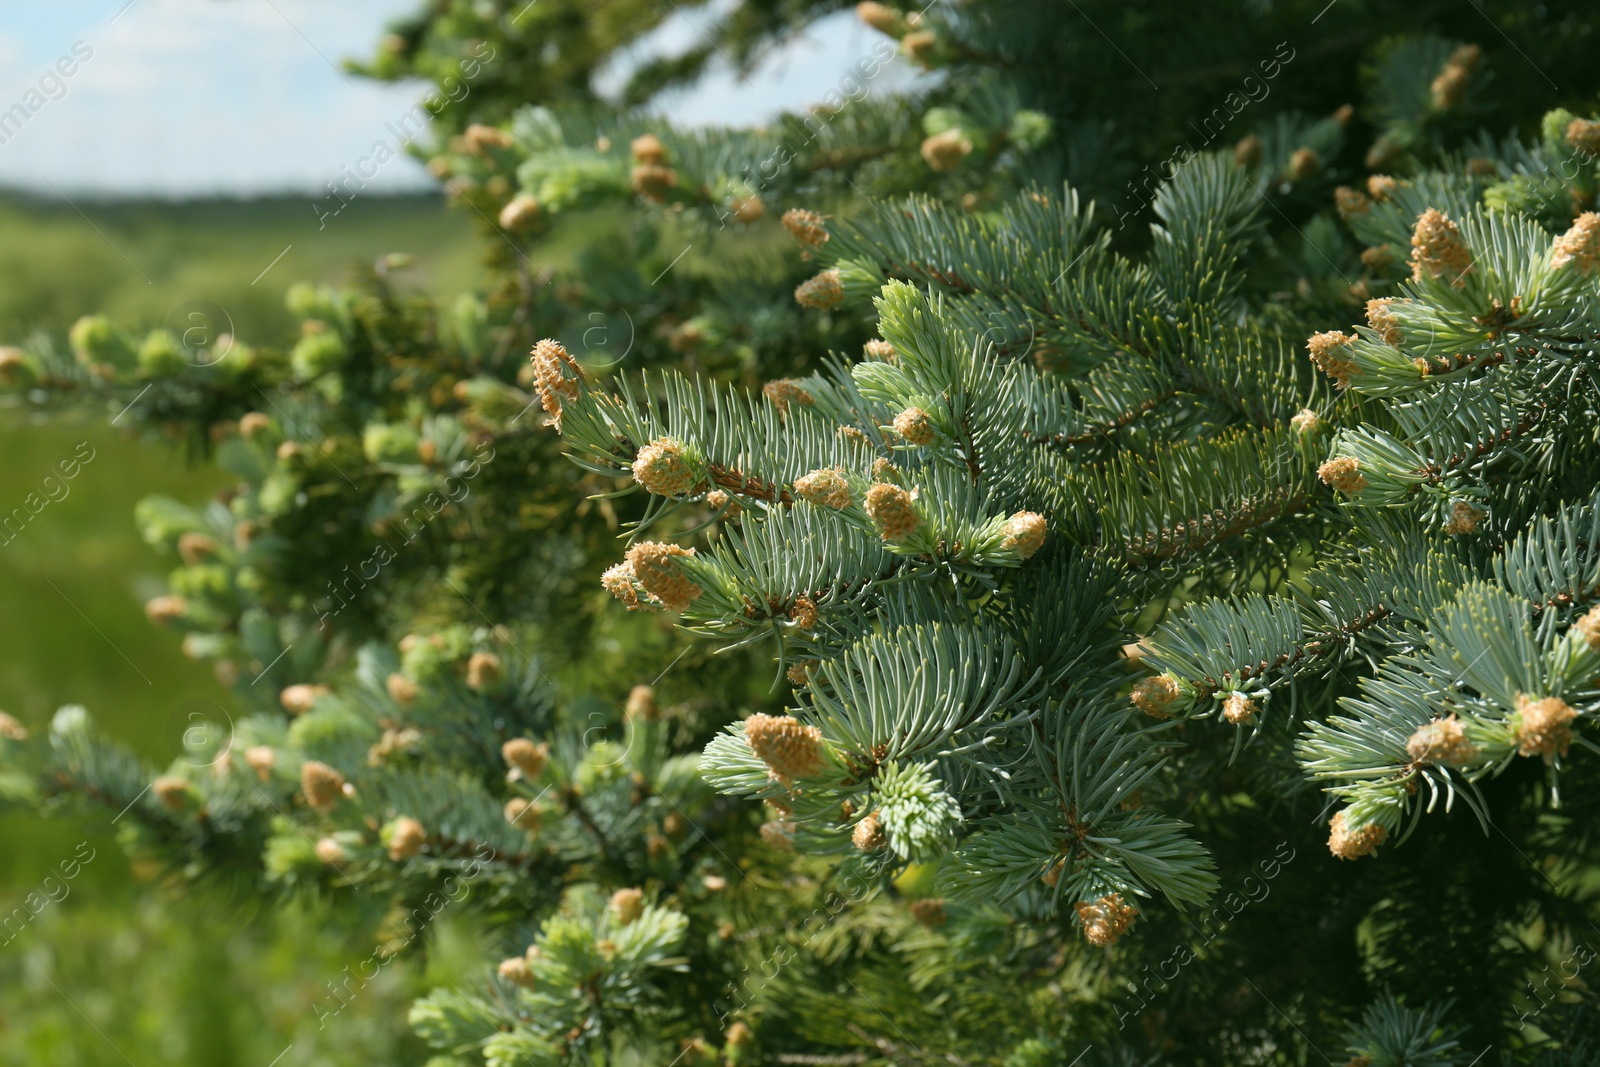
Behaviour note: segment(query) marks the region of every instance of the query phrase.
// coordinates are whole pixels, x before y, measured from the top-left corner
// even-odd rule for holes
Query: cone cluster
[[[681,612],[702,594],[702,589],[684,574],[678,564],[679,560],[695,556],[694,550],[663,542],[641,542],[628,551],[628,560],[633,576],[648,594],[656,598],[668,611]]]
[[[878,814],[874,812],[868,814],[857,824],[852,832],[852,842],[857,849],[864,851],[878,851],[887,845],[887,837]]]
[[[467,685],[474,690],[486,689],[499,680],[502,670],[501,660],[495,653],[487,651],[474,652],[468,662],[466,676]]]
[[[1047,533],[1047,523],[1043,516],[1029,511],[1019,511],[1011,516],[1005,523],[1002,544],[1004,548],[1016,552],[1020,558],[1026,560],[1036,553],[1043,544]]]
[[[1453,715],[1420,726],[1407,741],[1407,752],[1413,761],[1457,765],[1465,765],[1477,758],[1477,750],[1466,738],[1463,725],[1457,717]]]
[[[1430,86],[1430,101],[1434,110],[1443,111],[1453,109],[1462,102],[1471,83],[1473,74],[1481,60],[1482,52],[1478,45],[1466,44],[1455,49],[1440,72],[1433,80]]]
[[[801,499],[818,506],[836,509],[847,508],[854,502],[843,471],[839,468],[822,468],[803,476],[794,483],[795,494]]]
[[[898,414],[893,421],[894,430],[908,443],[919,446],[925,446],[933,443],[937,437],[937,433],[932,424],[926,411],[919,407],[910,407]]]
[[[553,426],[559,429],[562,412],[562,399],[576,400],[579,394],[578,381],[581,377],[581,371],[576,361],[559,342],[549,339],[538,341],[532,351],[531,360],[536,388],[543,408],[549,416]],[[568,369],[573,375],[569,378],[566,373]]]
[[[898,486],[880,483],[872,486],[866,494],[865,511],[878,527],[883,540],[894,542],[903,540],[913,534],[922,522],[914,507],[912,495],[906,490]]]
[[[1171,717],[1171,707],[1182,697],[1182,691],[1176,679],[1166,673],[1147,678],[1135,685],[1130,695],[1131,702],[1143,713],[1157,719],[1166,719]]]
[[[785,229],[800,243],[812,248],[817,248],[829,241],[829,235],[823,224],[826,217],[816,212],[803,209],[790,209],[783,214],[781,222]]]
[[[1393,298],[1375,298],[1367,302],[1365,309],[1368,326],[1375,331],[1384,343],[1398,346],[1404,339],[1392,311]]]
[[[536,983],[535,975],[526,957],[519,956],[505,959],[498,965],[497,972],[501,979],[523,988],[533,988]]]
[[[1101,947],[1109,946],[1121,937],[1140,913],[1135,906],[1125,903],[1120,893],[1114,892],[1097,898],[1094,902],[1078,902],[1075,906],[1076,913],[1083,926],[1085,938],[1092,944]]]
[[[536,811],[535,804],[529,799],[517,797],[510,800],[504,805],[503,814],[508,824],[526,829],[531,829],[531,823],[524,823],[525,818],[531,813]]]
[[[1372,204],[1370,199],[1362,192],[1347,186],[1341,186],[1335,189],[1335,207],[1342,219],[1348,220],[1355,216],[1364,214],[1371,210]]]
[[[265,782],[269,779],[276,763],[276,752],[270,746],[260,745],[247,748],[244,755],[245,762],[257,776],[258,780]]]
[[[174,776],[164,776],[156,779],[151,788],[158,801],[168,810],[176,812],[183,809],[190,794],[189,784],[184,779]]]
[[[403,707],[409,706],[419,694],[420,689],[416,682],[402,673],[396,672],[388,675],[385,682],[385,687],[389,695],[395,702]]]
[[[1554,241],[1550,262],[1552,268],[1558,269],[1569,266],[1581,274],[1590,275],[1600,270],[1600,213],[1586,212],[1578,216],[1571,227]],[[1594,124],[1599,131],[1600,124]]]
[[[1466,501],[1458,500],[1453,503],[1451,512],[1444,528],[1446,533],[1453,536],[1460,536],[1472,533],[1487,515],[1483,510]]]
[[[631,610],[639,607],[638,588],[631,563],[625,561],[614,565],[606,569],[601,576],[601,584],[604,589],[626,605]]]
[[[1515,733],[1519,754],[1524,756],[1539,755],[1549,764],[1558,756],[1565,757],[1574,738],[1572,724],[1578,713],[1560,698],[1550,697],[1535,700],[1518,694]]]
[[[786,415],[792,402],[808,407],[814,405],[814,398],[794,379],[778,379],[766,383],[763,387],[763,393],[781,413]]]
[[[504,230],[515,233],[530,229],[537,220],[541,211],[541,206],[535,198],[526,194],[520,194],[509,201],[501,210],[498,217],[499,226]]]
[[[1352,860],[1373,854],[1388,836],[1387,828],[1378,823],[1371,823],[1353,830],[1349,828],[1346,810],[1341,810],[1334,815],[1330,823],[1329,850],[1338,859]]]
[[[1303,437],[1317,432],[1323,425],[1322,419],[1316,412],[1310,409],[1303,409],[1290,419],[1291,428]]]
[[[392,860],[399,861],[418,855],[427,840],[427,831],[421,822],[413,817],[403,816],[396,819],[390,829],[388,855]]]
[[[788,617],[801,629],[810,630],[814,628],[818,619],[817,605],[808,597],[802,596],[796,598],[788,613]]]
[[[1229,694],[1224,701],[1222,712],[1223,718],[1231,724],[1238,726],[1253,722],[1259,710],[1259,706],[1257,702],[1241,693],[1235,692]]]
[[[1596,606],[1576,621],[1573,625],[1573,629],[1583,638],[1590,650],[1600,653],[1600,606]]]
[[[1356,341],[1354,336],[1338,331],[1328,331],[1314,334],[1307,340],[1311,361],[1320,369],[1332,378],[1342,387],[1348,387],[1351,378],[1360,372],[1345,350]]]
[[[1326,484],[1335,489],[1348,495],[1353,495],[1362,491],[1367,486],[1367,480],[1360,470],[1359,461],[1352,457],[1337,457],[1322,464],[1318,469],[1318,477]]]
[[[638,888],[623,888],[613,892],[609,902],[609,907],[622,925],[629,925],[640,917],[644,910],[643,891]]]
[[[530,781],[537,779],[542,773],[549,760],[549,747],[547,743],[533,741],[524,737],[508,739],[502,746],[502,755],[508,766],[521,773],[523,778]]]
[[[973,150],[973,142],[958,129],[951,129],[927,138],[922,142],[920,153],[927,164],[933,171],[945,171],[958,166]]]
[[[302,765],[301,774],[302,791],[308,803],[314,810],[325,814],[332,811],[339,801],[352,791],[343,775],[328,764],[310,759]]]
[[[818,775],[824,767],[822,733],[818,727],[805,725],[791,716],[773,716],[758,712],[746,720],[744,737],[751,749],[767,766],[773,777],[785,782]]]
[[[631,689],[625,705],[625,717],[631,721],[656,722],[662,717],[652,686],[640,684]]]
[[[1413,281],[1441,279],[1457,287],[1465,285],[1465,276],[1472,268],[1472,257],[1460,235],[1458,225],[1445,213],[1430,207],[1419,216],[1413,231],[1411,264]]]
[[[825,310],[837,307],[843,303],[845,296],[839,270],[828,268],[802,283],[794,291],[796,301],[803,307],[819,310]]]
[[[682,444],[671,438],[657,438],[639,450],[632,467],[633,477],[637,483],[653,494],[669,497],[681,496],[688,492],[699,480],[694,469],[685,456]]]
[[[175,595],[161,595],[147,601],[144,608],[148,620],[157,625],[165,625],[185,617],[188,611],[187,601],[183,597]]]

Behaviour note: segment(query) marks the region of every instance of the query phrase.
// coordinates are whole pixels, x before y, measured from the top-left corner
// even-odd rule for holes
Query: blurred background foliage
[[[0,948],[0,1064],[419,1063],[426,1054],[399,1021],[420,992],[468,979],[487,954],[472,930],[446,916],[425,954],[393,964],[324,1027],[315,1010],[344,968],[368,957],[378,914],[362,925],[336,924],[316,908],[258,911],[241,922],[230,902],[180,898],[134,883],[107,818],[41,823],[11,816],[0,827],[0,918],[42,887],[85,841],[96,857],[69,883],[70,893]],[[140,541],[131,518],[135,501],[151,493],[199,501],[226,483],[211,467],[184,467],[183,452],[121,432],[110,410],[31,425],[14,411],[0,411],[0,509],[10,509],[85,440],[96,452],[70,490],[1,551],[0,706],[37,730],[60,703],[87,705],[108,735],[160,764],[174,756],[189,707],[232,707],[204,665],[183,658],[173,637],[149,626],[138,605],[161,589],[168,565]],[[504,243],[488,240],[489,270],[479,266],[487,220],[431,197],[358,199],[323,233],[304,200],[65,206],[18,199],[0,204],[0,337],[10,340],[39,327],[58,334],[88,309],[137,330],[156,326],[197,291],[229,309],[240,337],[272,340],[297,329],[283,299],[290,281],[338,283],[394,251],[419,255],[404,285],[444,298],[520,270]],[[1023,65],[1048,69],[1025,101],[1058,120],[1074,152],[1038,163],[1114,204],[1140,201],[1129,181],[1163,158],[1293,23],[1308,39],[1290,78],[1274,85],[1273,113],[1296,106],[1323,115],[1359,96],[1360,67],[1348,59],[1392,33],[1477,18],[1434,3],[1397,7],[1347,0],[1313,33],[1323,1],[1277,5],[1244,0],[1214,7],[1215,36],[1196,42],[1190,4],[1132,4],[1090,27],[1047,3],[988,6],[1011,22],[983,28]],[[673,5],[546,0],[534,11],[575,48],[552,54],[534,33],[498,34],[502,3],[437,0],[382,43],[365,71],[382,78],[447,73],[452,42],[479,33],[508,52],[462,108],[440,117],[446,133],[476,118],[499,121],[526,100],[588,104],[588,74],[599,60],[656,25]],[[1504,48],[1484,24],[1459,30],[1486,42],[1503,75],[1492,98],[1502,110],[1472,110],[1463,120],[1497,129],[1550,103],[1550,87],[1517,64],[1525,46],[1538,39],[1539,68],[1564,86],[1592,79],[1591,26],[1567,5],[1490,4],[1484,17],[1507,35]],[[1341,921],[1300,932],[1300,959],[1282,952],[1281,932],[1303,922],[1310,904],[1286,892],[1239,922],[1237,941],[1260,951],[1228,953],[1202,984],[1245,1003],[1249,978],[1317,959],[1353,989],[1365,964],[1421,977],[1439,946],[1356,955]],[[1457,824],[1395,876],[1395,895],[1444,914],[1471,890],[1493,900],[1516,899],[1539,872],[1514,864],[1503,842]],[[740,16],[671,64],[643,65],[622,94],[630,102],[697,77],[714,55],[745,66],[787,28],[842,5],[770,0],[739,5]],[[1279,839],[1252,837],[1240,813],[1272,806],[1276,796],[1235,767],[1217,774],[1211,841],[1233,870],[1263,857]],[[674,268],[658,307],[686,304],[746,269],[696,250],[673,260],[678,241],[665,239],[637,261],[643,281]],[[623,211],[575,213],[539,244],[539,257],[573,259],[586,249],[636,265]],[[784,343],[743,362],[744,377],[779,372],[825,339],[778,331]],[[753,262],[780,262],[786,244],[769,218],[766,241],[746,241]],[[1357,115],[1348,135],[1352,156],[1381,133],[1375,116]],[[669,336],[642,336],[638,363],[676,359]],[[1320,829],[1286,830],[1296,850],[1318,852]],[[1297,217],[1312,210],[1312,194],[1293,191],[1282,201]],[[1361,936],[1383,949],[1390,929],[1374,920]],[[1129,43],[1137,62],[1104,49],[1105,34]],[[1351,914],[1370,903],[1349,874]],[[636,660],[655,670],[660,641]],[[1154,947],[1178,934],[1170,915]],[[260,272],[291,244],[293,259]],[[1244,119],[1223,138],[1230,143],[1251,125]]]
[[[170,311],[199,292],[227,309],[240,337],[281,337],[299,324],[284,306],[284,294],[291,281],[346,282],[350,265],[396,250],[426,251],[408,281],[432,293],[453,295],[482,285],[481,250],[463,213],[450,210],[435,193],[419,196],[357,197],[320,231],[307,196],[239,200],[91,202],[77,199],[76,205],[15,195],[0,199],[0,336],[17,339],[38,328],[63,332],[90,308],[133,326],[152,328],[164,324]],[[290,245],[294,253],[263,273],[263,269]]]
[[[133,873],[106,818],[42,821],[21,812],[0,815],[0,917],[9,915],[33,893],[59,898],[24,927],[0,931],[0,1063],[71,1066],[269,1064],[291,1044],[297,1065],[389,1061],[422,1048],[401,1021],[412,999],[480,962],[482,950],[445,915],[426,967],[408,961],[384,969],[337,1017],[318,1024],[329,981],[370,954],[371,935],[311,910],[261,910],[243,922],[222,903],[155,892]],[[180,451],[131,436],[110,423],[118,412],[39,419],[0,408],[0,499],[9,511],[87,441],[94,457],[22,533],[0,547],[0,707],[29,724],[41,724],[63,703],[80,703],[96,712],[105,732],[157,763],[174,757],[190,709],[216,714],[230,699],[207,665],[186,659],[171,635],[150,626],[140,605],[162,589],[170,565],[140,539],[131,517],[136,502],[153,492],[203,500],[229,480],[211,465],[187,465]],[[36,328],[64,331],[86,308],[111,308],[122,321],[155,325],[198,290],[228,308],[243,336],[280,336],[296,326],[283,298],[292,281],[344,282],[353,266],[399,250],[421,252],[410,279],[431,294],[451,294],[480,285],[478,243],[463,215],[431,196],[361,199],[321,234],[304,197],[247,201],[80,203],[102,237],[73,208],[14,197],[0,202],[0,334],[14,337]],[[282,264],[252,285],[263,266],[289,243],[298,246],[291,271]],[[69,881],[58,867],[76,856],[94,855]],[[150,276],[148,285],[116,249]]]

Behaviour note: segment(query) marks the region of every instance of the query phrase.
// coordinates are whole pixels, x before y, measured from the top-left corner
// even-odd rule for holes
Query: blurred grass
[[[289,1047],[281,1065],[420,1062],[421,1050],[403,1026],[405,1006],[428,982],[415,966],[393,963],[342,1012],[318,1025],[329,983],[372,951],[359,934],[338,930],[316,913],[250,913],[133,884],[107,812],[46,822],[12,812],[0,817],[0,918],[10,914],[87,841],[95,857],[0,953],[0,1065],[99,1066],[269,1064]],[[224,485],[221,471],[186,466],[177,451],[126,435],[99,413],[42,422],[16,409],[0,411],[0,511],[10,511],[84,441],[95,450],[63,499],[49,504],[0,555],[0,706],[40,731],[60,704],[83,703],[107,733],[161,766],[177,755],[181,714],[197,701],[228,707],[228,698],[206,667],[183,658],[176,638],[147,624],[141,608],[171,566],[140,542],[131,519],[135,502],[152,491],[197,501]],[[246,341],[281,342],[295,324],[281,305],[287,285],[299,279],[340,282],[350,266],[396,250],[417,255],[406,282],[441,295],[476,285],[478,245],[467,221],[432,197],[357,201],[319,233],[308,199],[78,206],[0,198],[0,341],[16,341],[35,328],[62,331],[81,314],[103,310],[129,326],[153,327],[185,300],[208,299],[226,308]],[[478,959],[468,935],[444,921],[431,968],[440,981]],[[289,252],[256,280],[285,246]]]
[[[171,311],[189,300],[209,300],[223,307],[233,319],[236,335],[253,343],[282,336],[296,324],[283,307],[283,294],[291,280],[340,282],[353,261],[370,262],[386,252],[408,252],[417,256],[417,268],[406,275],[406,283],[438,294],[470,289],[479,280],[479,248],[466,217],[447,208],[438,197],[358,198],[320,228],[309,197],[239,201],[102,203],[12,197],[0,197],[0,343],[15,343],[36,327],[63,331],[84,312],[99,311],[141,331],[164,324]]]

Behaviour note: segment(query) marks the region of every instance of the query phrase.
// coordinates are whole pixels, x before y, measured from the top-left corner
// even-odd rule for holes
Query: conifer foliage
[[[1207,861],[1174,821],[1129,803],[1161,746],[1148,719],[1215,717],[1246,736],[1299,673],[1323,673],[1359,649],[1384,660],[1337,717],[1314,724],[1299,748],[1307,770],[1352,806],[1334,817],[1330,848],[1345,859],[1363,855],[1432,802],[1525,755],[1557,769],[1594,707],[1600,611],[1588,610],[1593,589],[1593,375],[1594,213],[1555,236],[1519,217],[1460,207],[1461,225],[1431,206],[1411,214],[1412,277],[1367,303],[1368,326],[1311,335],[1310,360],[1336,383],[1336,393],[1289,361],[1286,331],[1251,317],[1224,249],[1245,250],[1261,207],[1243,167],[1219,155],[1187,166],[1158,198],[1152,262],[1137,267],[1093,240],[1073,196],[1026,195],[999,215],[977,220],[917,200],[829,239],[830,273],[877,282],[890,270],[929,287],[888,280],[874,302],[883,342],[862,360],[790,384],[798,403],[764,407],[732,390],[709,395],[672,376],[610,397],[586,392],[568,409],[562,429],[580,462],[626,467],[666,514],[683,498],[716,490],[740,505],[739,516],[706,554],[641,539],[612,581],[629,606],[672,610],[699,631],[741,639],[766,629],[798,671],[802,718],[816,734],[808,774],[791,774],[738,728],[707,748],[708,775],[723,791],[774,798],[824,850],[879,811],[878,776],[894,783],[909,759],[958,791],[926,793],[934,821],[964,812],[962,835],[947,829],[946,891],[959,898],[1009,897],[1042,882],[1086,914],[1116,893],[1197,902],[1213,887]],[[1105,606],[1114,587],[1133,604],[1173,598],[1181,586],[1208,592],[1151,634],[1147,659],[1161,672],[1126,689]],[[1387,547],[1457,563],[1407,606],[1403,631],[1387,584],[1362,563]],[[1109,425],[1168,424],[1159,441],[1115,443],[1098,457],[1052,443],[1080,441],[1101,380],[1123,386]],[[1010,309],[1005,335],[1034,337],[1033,361],[999,350],[973,328]],[[1297,562],[1314,588],[1324,568],[1344,571],[1340,602],[1319,604],[1286,574]],[[1322,527],[1312,556],[1272,536],[1304,517]],[[1175,301],[1194,262],[1215,264],[1202,290]],[[1503,545],[1474,568],[1452,540]],[[928,856],[889,829],[887,854]],[[1156,374],[1187,388],[1155,390],[1127,379]],[[1573,502],[1529,530],[1540,503]],[[677,464],[669,481],[649,467],[661,451]],[[1095,296],[1111,288],[1132,299],[1102,310]],[[1270,593],[1246,589],[1272,570],[1281,575]],[[1198,407],[1233,406],[1207,427]],[[1556,573],[1528,573],[1519,560],[1539,560]],[[1417,200],[1409,182],[1389,197]]]
[[[239,488],[203,509],[159,499],[140,507],[145,538],[183,562],[148,612],[236,688],[241,714],[164,771],[142,765],[69,707],[39,736],[0,722],[0,750],[27,800],[126,808],[128,847],[187,886],[325,895],[370,918],[384,960],[421,945],[445,908],[471,912],[502,946],[476,981],[436,989],[410,1015],[436,1066],[591,1063],[1309,1064],[1578,1064],[1593,1056],[1591,937],[1600,700],[1600,202],[1600,114],[1502,72],[1528,48],[1586,93],[1600,88],[1574,51],[1594,19],[1574,5],[1483,11],[1508,37],[1446,38],[1421,8],[1381,19],[1308,5],[1223,4],[1233,25],[1176,5],[971,3],[857,8],[890,59],[936,73],[901,94],[863,92],[757,130],[681,130],[629,105],[702,72],[715,52],[750,58],[822,10],[812,5],[736,4],[690,55],[637,70],[619,105],[577,76],[657,21],[637,4],[438,4],[387,39],[369,74],[449,76],[486,41],[519,60],[443,111],[431,166],[488,237],[494,285],[445,307],[403,293],[394,256],[349,290],[296,288],[300,337],[205,366],[164,330],[140,339],[101,317],[4,355],[0,371],[40,405],[108,401],[237,473]],[[1196,148],[1156,83],[1231,102]],[[638,327],[626,353],[593,342],[594,315]]]

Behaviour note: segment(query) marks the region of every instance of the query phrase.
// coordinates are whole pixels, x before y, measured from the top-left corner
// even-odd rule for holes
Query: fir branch
[[[1182,521],[1135,538],[1128,538],[1121,542],[1126,561],[1133,564],[1145,565],[1171,560],[1243,535],[1306,509],[1313,500],[1312,494],[1281,486],[1260,498],[1245,498],[1228,509],[1219,508],[1213,512]]]

